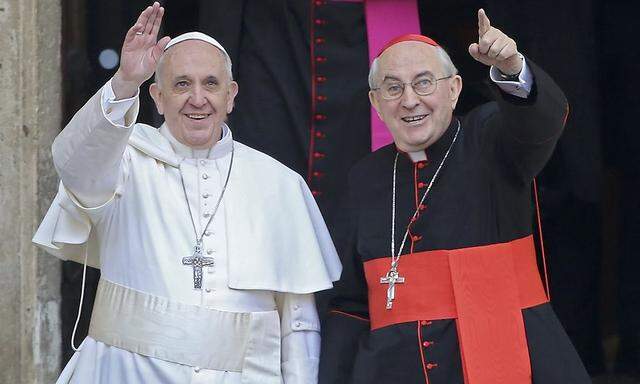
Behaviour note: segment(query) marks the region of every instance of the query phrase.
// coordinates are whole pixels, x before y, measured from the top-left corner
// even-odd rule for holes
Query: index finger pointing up
[[[480,39],[486,32],[488,32],[491,26],[490,21],[486,15],[485,11],[482,8],[478,10],[478,30]]]

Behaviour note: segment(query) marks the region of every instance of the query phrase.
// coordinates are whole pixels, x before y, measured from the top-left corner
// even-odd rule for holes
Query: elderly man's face
[[[372,104],[390,131],[398,148],[406,152],[421,150],[426,148],[436,142],[446,130],[451,120],[462,86],[461,76],[456,75],[449,78],[438,81],[436,90],[431,94],[423,96],[416,94],[410,84],[405,84],[403,95],[393,100],[384,100],[380,90],[370,91],[369,96]],[[436,78],[444,77],[452,74],[446,72],[435,47],[421,42],[409,41],[396,44],[387,49],[379,58],[377,75],[375,80],[377,88],[385,82],[397,82],[410,83],[418,79],[426,73],[431,73]]]
[[[163,115],[169,129],[175,138],[182,143],[196,149],[210,148],[220,137],[222,124],[233,108],[233,102],[239,87],[230,77],[225,68],[224,54],[211,44],[197,40],[186,40],[168,49],[163,58],[159,84],[152,84],[150,91],[159,113]]]

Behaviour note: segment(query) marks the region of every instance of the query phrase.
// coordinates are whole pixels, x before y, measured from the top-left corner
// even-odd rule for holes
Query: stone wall
[[[31,244],[31,237],[44,214],[55,192],[57,180],[50,158],[50,144],[60,128],[61,120],[60,15],[60,0],[0,0],[0,383],[52,383],[60,370],[60,262],[45,255]]]

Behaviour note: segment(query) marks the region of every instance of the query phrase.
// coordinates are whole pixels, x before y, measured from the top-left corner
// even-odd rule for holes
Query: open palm
[[[121,52],[121,56],[120,67],[118,71],[123,81],[133,83],[139,86],[153,75],[158,61],[170,39],[165,37],[158,41],[157,38],[162,19],[164,13],[164,9],[157,1],[151,6],[147,7],[140,15],[134,26],[130,28],[126,35]]]

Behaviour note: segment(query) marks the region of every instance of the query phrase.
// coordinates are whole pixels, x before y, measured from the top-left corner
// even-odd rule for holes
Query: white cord
[[[78,325],[81,317],[82,307],[85,290],[86,275],[88,256],[88,250],[86,250],[84,259],[82,280],[81,291],[80,301],[79,303],[77,319],[76,319],[71,339],[71,346],[74,351],[77,352],[81,350],[81,345],[76,348],[75,345],[75,337]]]

